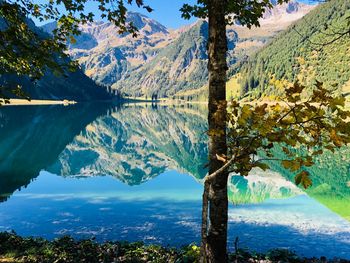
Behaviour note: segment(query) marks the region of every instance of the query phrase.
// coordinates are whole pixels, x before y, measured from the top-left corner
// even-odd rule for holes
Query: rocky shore
[[[140,242],[133,243],[121,242],[109,242],[100,244],[92,240],[76,240],[67,236],[50,241],[40,238],[23,238],[14,233],[4,232],[0,234],[0,262],[53,262],[57,263],[84,262],[94,263],[95,262],[115,262],[139,263],[147,262],[192,263],[199,262],[200,247],[193,245],[189,245],[179,248],[162,247],[157,245],[146,245]],[[348,263],[350,261],[341,259],[311,258],[300,258],[293,252],[285,250],[272,250],[263,254],[239,250],[229,255],[229,262],[240,263],[272,263],[276,262],[283,263]]]

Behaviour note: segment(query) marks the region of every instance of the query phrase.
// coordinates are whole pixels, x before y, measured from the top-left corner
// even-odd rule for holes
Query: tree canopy
[[[308,188],[313,184],[306,167],[314,166],[314,159],[327,150],[333,152],[338,148],[350,143],[350,113],[345,107],[345,98],[334,96],[331,91],[323,87],[323,83],[317,82],[312,94],[302,101],[301,95],[306,91],[306,87],[296,83],[286,88],[283,100],[270,103],[259,102],[251,103],[241,103],[233,100],[228,106],[228,130],[227,137],[230,160],[225,156],[218,157],[228,164],[231,172],[245,176],[256,166],[264,170],[271,168],[267,162],[272,161],[280,162],[282,166],[295,174],[295,184]],[[277,146],[284,152],[284,158],[275,158],[274,153]],[[304,154],[297,154],[294,149],[298,149]]]
[[[69,56],[63,52],[67,50],[67,39],[71,42],[75,41],[74,36],[80,34],[79,25],[84,23],[91,22],[95,19],[95,15],[91,12],[86,11],[87,0],[59,0],[47,1],[40,3],[30,0],[15,1],[9,0],[0,0],[0,6],[0,97],[7,99],[10,95],[15,95],[19,97],[27,97],[23,92],[19,83],[15,82],[10,83],[1,78],[4,74],[20,77],[28,77],[33,81],[40,79],[48,69],[52,71],[56,74],[62,74],[67,70],[73,70],[79,67],[77,63],[69,60]],[[136,26],[131,22],[126,22],[127,5],[134,4],[149,11],[153,11],[149,6],[145,5],[143,0],[93,0],[100,12],[100,18],[107,19],[117,26],[119,33],[129,33],[136,36],[137,32]],[[38,29],[32,21],[32,17],[42,22],[43,21],[56,21],[58,26],[53,32],[53,36],[48,36]]]

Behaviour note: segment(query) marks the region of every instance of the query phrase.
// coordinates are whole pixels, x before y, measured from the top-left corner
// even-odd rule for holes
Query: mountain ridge
[[[319,6],[288,29],[277,36],[273,41],[247,60],[238,71],[240,75],[237,77],[239,84],[237,87],[241,96],[249,99],[262,98],[275,99],[282,95],[285,86],[289,83],[297,81],[311,89],[316,80],[323,82],[327,88],[336,88],[338,93],[348,93],[347,83],[350,83],[350,71],[348,67],[350,60],[348,51],[349,39],[345,37],[337,42],[329,45],[322,46],[331,39],[333,31],[347,26],[347,18],[350,14],[350,3],[345,0],[331,1]]]
[[[206,82],[208,73],[207,68],[207,58],[202,54],[206,52],[206,44],[204,40],[207,36],[206,21],[200,20],[190,25],[174,30],[168,29],[156,21],[144,15],[134,12],[129,12],[127,20],[140,27],[139,36],[134,40],[130,34],[119,35],[115,33],[117,29],[110,22],[101,22],[89,23],[80,27],[83,35],[77,36],[77,44],[70,44],[69,54],[79,62],[86,75],[98,83],[112,87],[131,97],[148,97],[156,94],[160,97],[171,97],[179,91],[201,88]],[[291,1],[293,2],[276,7],[267,13],[261,20],[262,27],[251,32],[239,25],[229,26],[227,31],[229,41],[228,64],[232,66],[261,47],[274,35],[311,10],[314,6]],[[170,56],[175,47],[179,52],[176,59]],[[191,33],[196,37],[190,38]],[[203,38],[198,38],[198,34]]]

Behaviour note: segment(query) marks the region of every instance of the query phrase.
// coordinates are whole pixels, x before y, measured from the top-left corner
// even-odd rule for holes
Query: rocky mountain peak
[[[274,21],[274,22],[278,21],[279,23],[288,22],[286,21],[296,20],[300,18],[306,14],[313,9],[316,5],[312,5],[301,3],[300,1],[294,0],[290,1],[290,2],[279,5],[278,5],[276,0],[271,2],[275,6],[272,8],[267,10],[264,15],[261,21],[261,23]]]
[[[127,23],[133,23],[133,25],[137,27],[140,32],[140,33],[144,33],[146,35],[151,35],[156,33],[169,34],[169,32],[167,28],[158,22],[144,15],[137,12],[131,12],[131,11],[127,13]]]

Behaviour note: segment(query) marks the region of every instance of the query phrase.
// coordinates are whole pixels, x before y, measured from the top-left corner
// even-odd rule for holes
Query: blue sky
[[[128,9],[132,11],[138,12],[146,15],[154,19],[162,24],[167,27],[172,28],[178,28],[184,25],[189,24],[195,21],[197,19],[186,20],[182,19],[180,9],[184,3],[193,4],[197,2],[196,0],[144,0],[145,4],[150,6],[155,10],[151,13],[147,12],[144,8],[138,8],[135,4],[127,5]],[[91,12],[95,14],[95,20],[101,20],[96,3],[96,1],[88,1],[85,12]],[[38,25],[42,25],[48,22],[40,22],[34,19],[35,23]],[[43,3],[48,0],[36,0],[35,2],[39,3]]]
[[[155,10],[151,13],[149,13],[145,10],[137,8],[135,5],[130,6],[130,10],[142,13],[154,19],[167,27],[172,28],[178,28],[184,25],[191,23],[195,21],[195,18],[189,21],[181,18],[181,13],[179,10],[184,3],[193,4],[197,2],[196,0],[145,0],[145,4],[149,5]],[[311,4],[317,2],[317,0],[300,0],[298,1]]]
[[[133,7],[132,8],[133,11],[137,11],[146,15],[156,20],[162,24],[170,28],[177,28],[195,21],[195,19],[189,21],[181,18],[181,13],[179,10],[184,3],[192,4],[196,2],[196,0],[147,0],[144,2],[151,6],[154,10],[152,13],[148,13],[147,11]]]
[[[189,20],[185,20],[181,17],[181,13],[179,10],[184,3],[193,4],[197,1],[195,0],[145,0],[145,4],[149,5],[155,10],[151,13],[148,13],[146,10],[138,8],[134,5],[128,6],[130,10],[142,13],[154,19],[167,27],[172,28],[178,28],[184,25],[189,24],[195,21],[195,19]],[[96,16],[96,20],[100,20],[99,14],[95,11],[97,10],[96,5],[90,2],[87,6],[86,11],[93,12]],[[300,0],[300,2],[309,3],[314,3],[318,0]],[[47,1],[45,0],[37,0],[40,2]],[[41,22],[37,24],[42,24]]]

